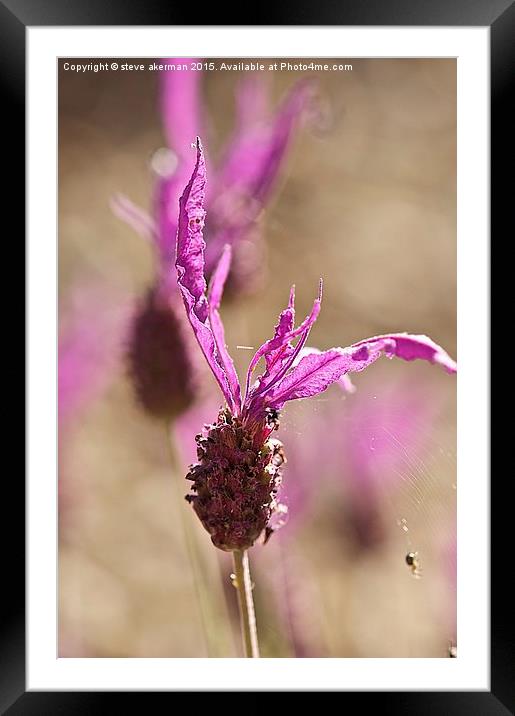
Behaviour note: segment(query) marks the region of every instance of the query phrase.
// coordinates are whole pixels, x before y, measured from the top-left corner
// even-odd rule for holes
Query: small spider
[[[410,569],[413,576],[420,579],[421,573],[420,564],[418,558],[418,552],[408,552],[405,559],[406,563]]]

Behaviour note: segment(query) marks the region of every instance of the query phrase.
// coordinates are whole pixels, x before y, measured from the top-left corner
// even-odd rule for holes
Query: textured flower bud
[[[186,478],[192,481],[192,493],[186,496],[211,538],[214,545],[225,551],[244,550],[252,546],[263,531],[266,537],[270,519],[281,509],[276,499],[281,481],[281,466],[286,462],[281,442],[270,438],[256,447],[255,433],[250,431],[239,418],[233,416],[229,410],[220,410],[217,423],[206,426],[204,433],[196,436],[198,462],[191,466]]]
[[[152,289],[148,293],[134,319],[129,341],[128,356],[129,371],[137,398],[142,407],[154,417],[171,419],[182,413],[192,404],[196,394],[196,384],[195,355],[190,349],[190,337],[184,330],[182,314],[177,311],[171,301],[160,299],[157,289]]]

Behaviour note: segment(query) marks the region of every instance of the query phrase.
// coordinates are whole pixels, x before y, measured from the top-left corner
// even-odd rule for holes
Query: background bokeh
[[[137,406],[126,370],[126,324],[153,277],[153,248],[111,213],[110,198],[120,191],[148,209],[152,190],[151,158],[164,143],[158,107],[158,74],[149,72],[72,73],[59,63],[59,298],[60,362],[75,338],[96,376],[71,375],[88,387],[59,427],[59,656],[166,657],[232,656],[240,654],[235,593],[229,581],[230,562],[216,550],[183,497],[188,487],[183,479],[201,423],[215,417],[219,399],[210,379],[213,395],[177,427],[175,452],[170,460],[167,430]],[[250,553],[262,656],[400,657],[446,657],[455,633],[456,380],[434,366],[383,359],[353,379],[358,391],[350,396],[334,387],[314,400],[294,402],[283,411],[280,434],[289,458],[284,480],[290,522],[265,545],[257,544]],[[241,376],[252,353],[236,346],[259,346],[270,334],[292,283],[296,283],[298,316],[308,313],[321,275],[324,279],[324,302],[309,343],[324,349],[386,332],[426,333],[456,358],[456,64],[454,60],[347,60],[353,71],[317,74],[329,119],[322,128],[299,127],[282,170],[280,184],[264,214],[268,272],[258,295],[241,296],[222,307],[227,342]],[[201,88],[209,119],[209,152],[216,157],[230,132],[240,72],[204,72]],[[266,75],[275,103],[302,73],[273,72]],[[404,561],[407,551],[418,551],[422,578],[415,578]]]

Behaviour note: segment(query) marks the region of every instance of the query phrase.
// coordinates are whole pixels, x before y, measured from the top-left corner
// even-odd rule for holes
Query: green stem
[[[248,554],[246,550],[242,551],[237,550],[233,552],[234,567],[234,585],[237,589],[240,612],[241,627],[245,657],[250,658],[259,658],[259,649],[257,635],[256,622],[252,592],[252,586],[249,567]]]

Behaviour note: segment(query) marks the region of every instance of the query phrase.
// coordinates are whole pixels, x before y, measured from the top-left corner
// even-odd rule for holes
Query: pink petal
[[[206,295],[206,282],[204,276],[204,251],[205,245],[202,234],[205,216],[204,203],[206,174],[204,160],[200,141],[197,137],[197,160],[192,176],[181,197],[177,237],[176,260],[178,283],[189,320],[202,351],[231,409],[237,411],[238,399],[232,392],[227,376],[223,368],[223,361],[218,352],[214,334],[209,323],[209,306]],[[217,337],[220,339],[221,321]]]
[[[210,324],[214,337],[219,359],[226,375],[229,384],[230,390],[235,402],[235,407],[238,414],[241,409],[241,392],[238,378],[233,361],[227,350],[225,339],[224,327],[218,310],[220,305],[224,286],[226,280],[230,269],[231,257],[231,247],[227,245],[212,276],[208,294]]]
[[[322,392],[330,385],[351,369],[352,363],[352,354],[344,353],[342,349],[333,349],[319,353],[312,353],[302,358],[298,365],[272,390],[266,394],[266,404],[279,410],[286,401],[296,399],[309,397]]]
[[[205,321],[208,314],[208,308],[206,294],[206,282],[204,276],[204,257],[205,243],[202,235],[206,213],[204,208],[206,173],[205,164],[200,141],[197,137],[197,156],[196,163],[192,176],[179,201],[179,216],[176,251],[176,265],[179,284],[181,288],[187,289],[194,302],[192,310],[200,321]]]
[[[320,281],[319,294],[310,313],[296,329],[293,328],[295,314],[294,309],[294,285],[291,289],[288,307],[280,314],[278,323],[275,328],[274,337],[263,344],[255,354],[250,363],[247,375],[247,394],[249,394],[249,388],[252,373],[261,357],[265,357],[267,364],[265,372],[259,379],[259,385],[255,390],[254,395],[261,393],[284,374],[290,367],[297,354],[301,350],[320,311],[322,292],[322,283]],[[296,337],[301,336],[300,340],[295,348],[290,344]]]
[[[405,333],[396,333],[377,336],[359,342],[353,345],[353,347],[365,346],[373,351],[379,350],[383,350],[388,357],[396,356],[404,360],[409,361],[420,359],[436,364],[440,364],[449,373],[457,373],[457,364],[442,348],[428,337],[424,335],[416,335]]]
[[[288,307],[282,311],[275,327],[273,338],[268,340],[261,346],[253,357],[249,365],[248,374],[249,379],[255,367],[261,358],[265,356],[267,367],[267,371],[271,369],[280,353],[280,349],[290,340],[294,324],[295,311],[294,306],[294,286],[290,292],[290,299]]]
[[[291,366],[293,368],[297,365],[304,356],[314,354],[320,354],[322,350],[312,347],[306,347],[301,350],[296,358],[293,362]],[[348,393],[352,393],[356,392],[356,389],[348,375],[343,375],[338,381],[342,390]]]
[[[286,401],[313,396],[322,392],[331,384],[341,379],[346,373],[362,371],[383,354],[389,357],[396,356],[408,361],[419,359],[442,365],[448,373],[456,373],[456,364],[439,346],[424,335],[392,334],[369,338],[347,348],[334,348],[317,354],[313,353],[304,357],[295,368],[266,395],[265,400],[268,406],[280,409]]]
[[[226,245],[223,251],[211,278],[209,288],[208,299],[211,310],[218,310],[220,306],[224,288],[230,269],[232,254],[231,246]]]

